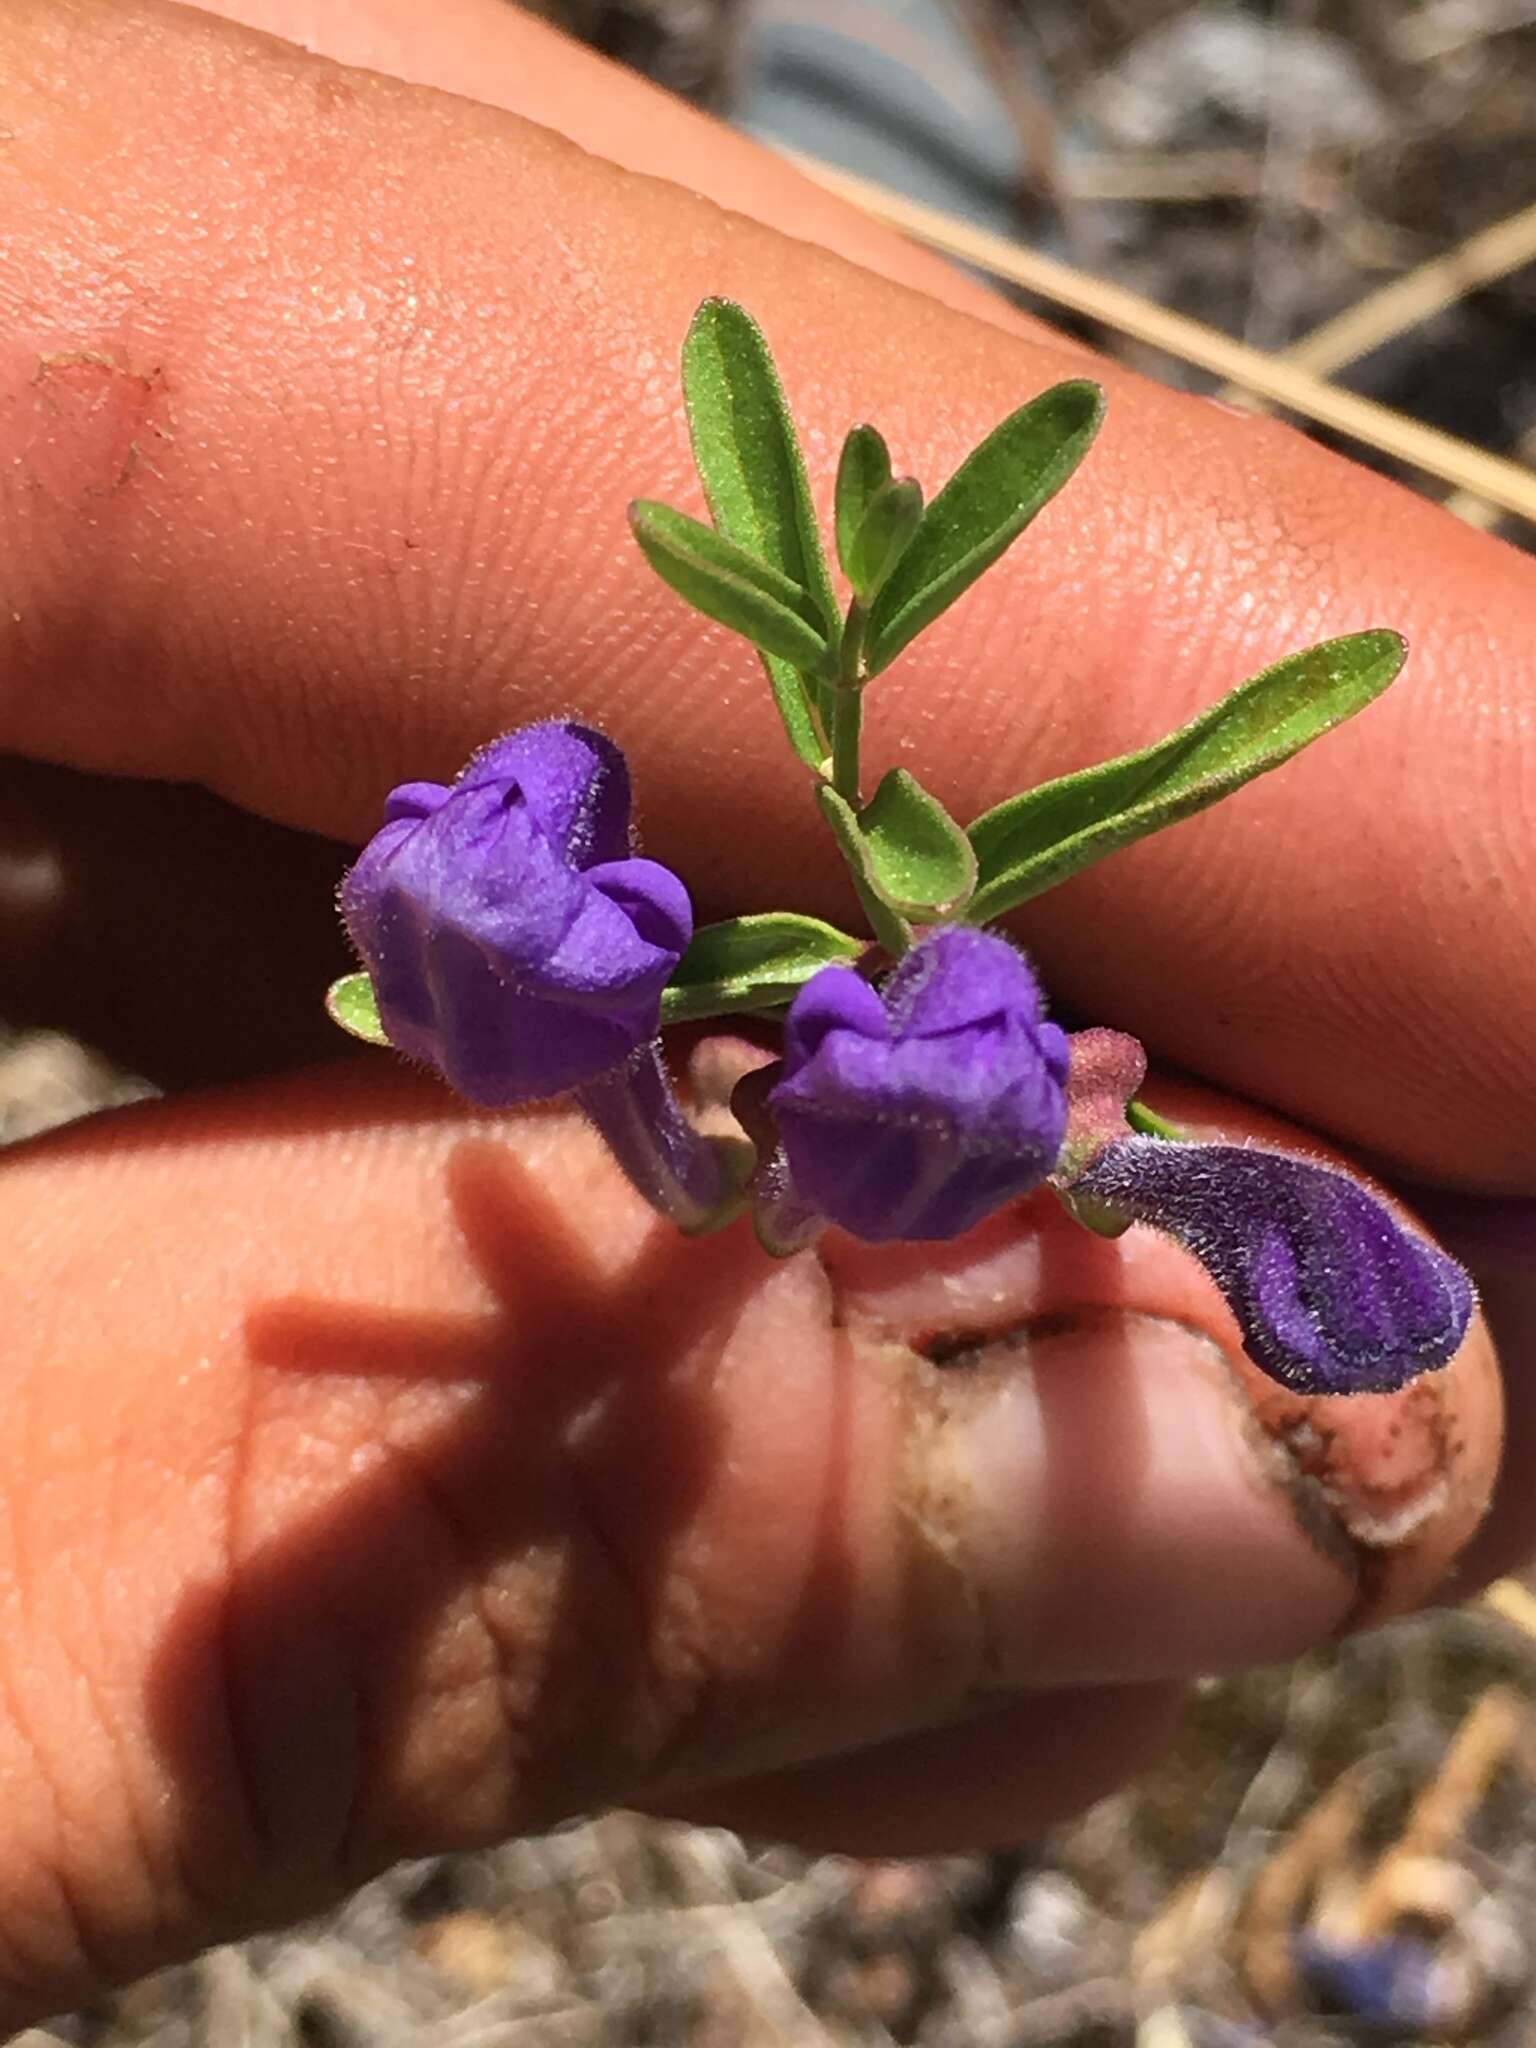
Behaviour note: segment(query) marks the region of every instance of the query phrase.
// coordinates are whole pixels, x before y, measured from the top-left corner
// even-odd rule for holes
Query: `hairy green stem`
[[[862,719],[862,700],[859,690],[839,687],[832,703],[832,787],[856,808],[860,800],[860,743]]]
[[[856,808],[860,800],[860,749],[864,671],[864,641],[868,613],[857,596],[850,602],[838,651],[838,670],[831,694],[832,787]]]

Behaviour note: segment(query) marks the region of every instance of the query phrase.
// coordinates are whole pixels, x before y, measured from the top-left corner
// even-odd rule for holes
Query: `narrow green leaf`
[[[828,752],[828,739],[812,703],[817,694],[815,685],[791,663],[765,653],[759,648],[758,652],[769,680],[779,714],[792,749],[803,764],[819,775]]]
[[[789,1000],[804,983],[827,965],[856,961],[865,949],[865,942],[813,917],[786,912],[753,914],[703,927],[697,931],[662,998],[663,1025],[705,1017],[772,1008]]]
[[[839,561],[850,582],[855,582],[850,566],[855,538],[872,497],[892,479],[892,467],[885,440],[873,426],[865,424],[851,428],[840,455],[835,494],[835,534]]]
[[[861,602],[871,602],[894,571],[919,528],[923,510],[922,489],[914,478],[905,477],[887,482],[870,500],[849,551],[847,574]]]
[[[818,804],[848,864],[862,906],[877,940],[895,959],[903,956],[912,944],[912,931],[904,918],[886,903],[867,839],[860,828],[859,815],[850,803],[830,785],[823,782],[816,790]]]
[[[1378,630],[1347,636],[1292,656],[1247,681],[1194,721],[1148,748],[1055,780],[1008,800],[974,821],[969,835],[979,861],[979,885],[966,915],[977,924],[995,918],[1133,841],[1187,818],[1280,764],[1372,702],[1394,680],[1406,656],[1406,645],[1396,632]]]
[[[996,561],[1072,474],[1096,435],[1104,411],[1104,396],[1099,386],[1083,379],[1057,384],[1010,416],[970,455],[927,508],[913,540],[872,607],[867,643],[868,674],[875,675]]]
[[[684,395],[695,459],[711,513],[720,532],[764,560],[813,596],[828,636],[836,631],[838,615],[798,439],[767,341],[757,323],[738,304],[719,298],[706,300],[695,315],[682,351]]]
[[[871,872],[884,902],[902,916],[925,922],[941,919],[966,904],[977,878],[977,859],[965,833],[940,803],[903,768],[890,769],[856,819],[867,849]]]
[[[750,315],[734,302],[714,297],[703,302],[692,321],[682,354],[682,384],[695,461],[716,528],[812,594],[827,640],[835,642],[841,619],[819,533],[800,444],[765,336]],[[779,708],[796,750],[815,765],[796,729],[809,723],[794,712],[794,698],[805,695],[825,731],[830,709],[826,689],[813,678],[801,679],[783,658],[765,651],[763,657]]]
[[[630,523],[638,543],[657,574],[699,611],[749,638],[759,648],[801,667],[812,667],[826,659],[830,647],[811,596],[785,576],[711,528],[677,510],[649,501],[638,501],[629,508]]]
[[[390,1044],[380,1020],[375,993],[370,976],[365,972],[357,972],[342,977],[332,984],[326,995],[325,1006],[332,1021],[349,1034],[373,1045],[386,1046]]]

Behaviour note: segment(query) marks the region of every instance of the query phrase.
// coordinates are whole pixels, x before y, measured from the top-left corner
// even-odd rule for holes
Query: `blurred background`
[[[536,11],[757,136],[878,185],[883,216],[953,249],[989,239],[994,283],[1034,309],[1166,380],[1208,390],[1238,381],[1155,313],[1166,308],[1281,360],[1261,385],[1295,400],[1324,378],[1497,455],[1520,457],[1536,424],[1536,362],[1530,344],[1536,281],[1536,7],[1530,0],[1102,0],[546,0]],[[1384,424],[1343,444],[1526,542],[1536,501],[1530,479],[1500,475],[1490,500],[1377,448]],[[1096,279],[1129,288],[1152,304],[1131,332],[1104,311]],[[1046,254],[1080,273],[1041,284],[1029,252]]]
[[[1509,1580],[1472,1606],[1403,1624],[1298,1667],[1205,1686],[1174,1753],[1153,1775],[1051,1838],[992,1856],[858,1863],[614,1813],[492,1853],[402,1867],[321,1923],[212,1954],[27,2036],[26,2042],[336,2048],[620,2048],[855,2048],[1217,2048],[1217,2043],[1536,2043],[1536,1596]],[[1536,528],[1536,96],[1536,0],[1211,0],[542,0],[545,17],[774,145],[798,151],[889,220],[966,260],[1034,310],[1164,379],[1274,409],[1524,546]],[[139,1091],[141,1085],[56,1031],[0,1028],[0,1141]]]

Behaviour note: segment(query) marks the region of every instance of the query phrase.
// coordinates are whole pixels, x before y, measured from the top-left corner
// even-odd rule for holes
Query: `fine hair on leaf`
[[[714,524],[721,534],[758,557],[809,594],[827,640],[835,640],[841,621],[817,522],[799,439],[767,340],[757,322],[740,306],[721,297],[701,303],[689,328],[682,354],[683,393],[695,463]],[[831,709],[823,684],[796,671],[793,659],[765,650],[763,657],[781,714],[801,759],[815,759],[816,745],[804,741],[808,722],[794,710],[795,697],[804,697],[824,735]]]
[[[1406,656],[1406,644],[1394,631],[1376,630],[1345,636],[1291,656],[1244,683],[1195,720],[1150,747],[1045,783],[1004,802],[973,822],[969,835],[979,863],[979,882],[967,915],[977,923],[995,918],[1126,845],[1193,815],[1282,763],[1368,705],[1392,683]]]
[[[1091,380],[1075,379],[1056,385],[1019,409],[989,434],[927,506],[913,538],[871,608],[866,642],[868,674],[876,675],[998,559],[1072,475],[1094,439],[1103,416],[1105,394]]]

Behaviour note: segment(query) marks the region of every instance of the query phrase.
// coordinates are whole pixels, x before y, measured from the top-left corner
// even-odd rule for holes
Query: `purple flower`
[[[1308,1160],[1256,1147],[1129,1136],[1112,1139],[1071,1183],[1070,1193],[1166,1232],[1201,1261],[1226,1297],[1254,1361],[1275,1379],[1306,1395],[1391,1391],[1450,1360],[1465,1334],[1475,1301],[1470,1279],[1454,1261],[1398,1222],[1386,1205],[1345,1174]]]
[[[385,821],[345,880],[340,901],[349,933],[374,983],[382,1023],[393,1045],[437,1070],[464,1098],[499,1108],[557,1094],[614,1071],[657,1034],[661,993],[693,933],[691,906],[680,879],[656,863],[629,856],[629,775],[620,750],[598,732],[564,721],[529,726],[495,743],[472,761],[451,788],[432,783],[403,784],[387,800]]]
[[[783,1074],[768,1096],[795,1201],[867,1241],[956,1238],[1003,1204],[1039,1184],[1052,1169],[1065,1129],[1066,1035],[1044,1019],[1041,993],[1027,962],[1004,939],[956,925],[926,935],[876,989],[849,967],[825,967],[798,993],[785,1020]]]

